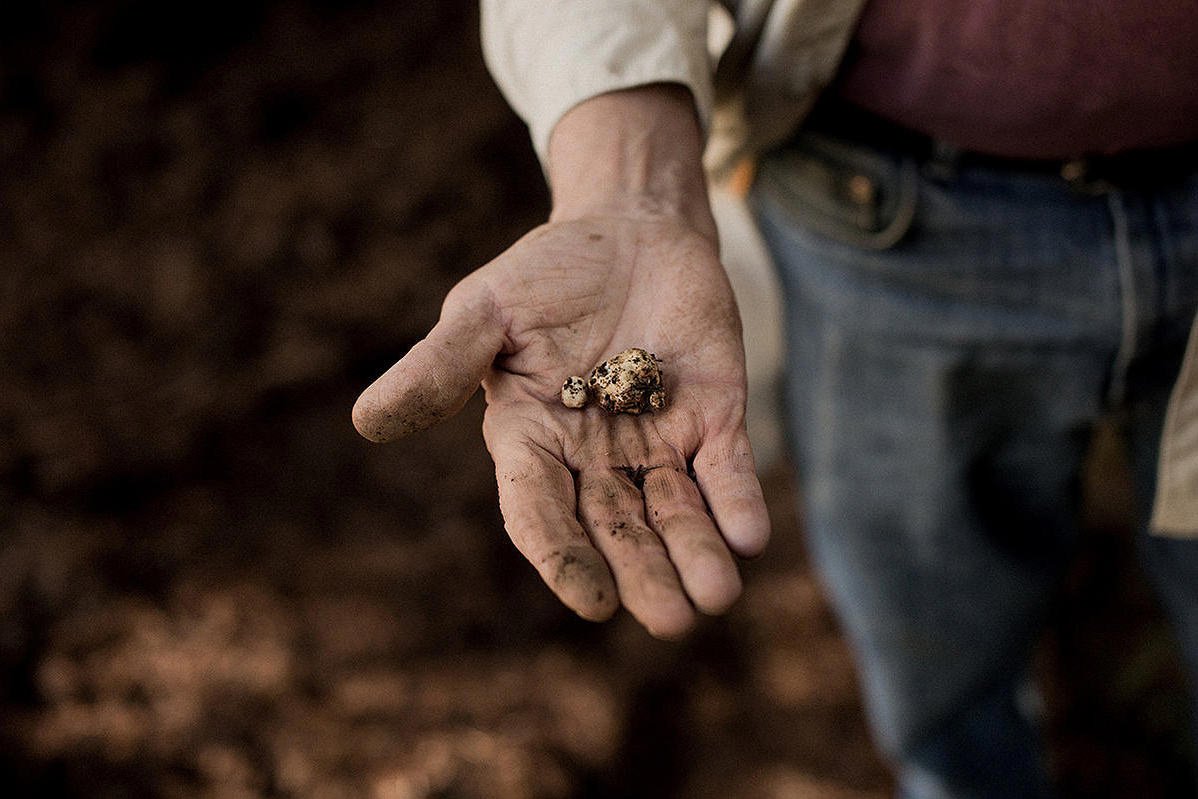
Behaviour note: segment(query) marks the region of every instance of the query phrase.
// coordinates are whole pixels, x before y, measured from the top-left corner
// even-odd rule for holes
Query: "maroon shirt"
[[[1016,157],[1060,158],[1198,142],[1198,2],[1183,0],[870,0],[834,90],[849,102],[902,125],[971,150]]]

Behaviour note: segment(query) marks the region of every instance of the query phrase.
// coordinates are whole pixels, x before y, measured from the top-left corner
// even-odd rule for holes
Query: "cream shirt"
[[[712,64],[707,49],[708,3],[697,0],[481,0],[483,48],[488,67],[513,108],[528,123],[537,155],[546,164],[550,133],[563,115],[578,103],[602,93],[658,82],[678,83],[689,87],[706,129],[713,104]]]

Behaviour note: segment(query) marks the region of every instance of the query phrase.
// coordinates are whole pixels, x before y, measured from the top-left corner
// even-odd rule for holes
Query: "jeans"
[[[1050,797],[1036,725],[1028,662],[1051,598],[1076,541],[1080,465],[1095,422],[1113,413],[1123,423],[1143,521],[1148,516],[1164,409],[1198,303],[1198,174],[1152,188],[1080,192],[1057,175],[940,158],[924,159],[807,132],[761,160],[750,202],[781,275],[788,317],[787,416],[802,489],[809,546],[854,648],[875,740],[895,765],[900,795],[914,799]],[[1142,559],[1175,628],[1193,685],[1198,685],[1198,542],[1158,539],[1139,534]]]

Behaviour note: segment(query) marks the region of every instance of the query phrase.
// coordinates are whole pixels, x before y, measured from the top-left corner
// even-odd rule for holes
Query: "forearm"
[[[716,234],[708,200],[702,162],[703,139],[691,95],[687,88],[674,84],[656,84],[602,94],[588,99],[567,112],[556,125],[549,142],[548,171],[553,193],[553,221],[563,221],[588,215],[627,216],[683,222],[714,241]]]

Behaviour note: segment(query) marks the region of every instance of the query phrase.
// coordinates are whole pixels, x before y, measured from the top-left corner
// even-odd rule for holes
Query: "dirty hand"
[[[626,192],[622,177],[649,173],[627,165],[608,180],[577,161],[596,151],[591,113],[642,132],[640,147],[659,133],[676,154],[681,136],[699,137],[685,92],[667,87],[653,87],[594,98],[565,116],[553,135],[550,172],[555,186],[555,217],[457,285],[447,297],[439,321],[430,334],[364,392],[353,409],[355,425],[367,438],[383,442],[423,428],[457,412],[482,382],[486,392],[484,436],[495,463],[501,507],[509,536],[563,602],[586,619],[607,619],[621,603],[656,637],[678,637],[694,623],[695,611],[721,613],[738,597],[741,585],[733,554],[752,557],[765,547],[769,526],[744,425],[746,386],[739,320],[730,287],[719,261],[702,182],[695,186],[685,170],[668,169],[665,190]],[[660,357],[669,399],[665,409],[639,415],[610,415],[592,404],[582,411],[565,408],[558,399],[562,381],[629,347],[644,347]],[[587,175],[603,196],[588,188],[585,202],[561,187],[571,174]],[[631,158],[626,143],[614,161]],[[676,193],[698,200],[667,202]]]

